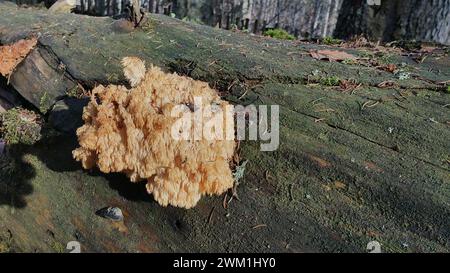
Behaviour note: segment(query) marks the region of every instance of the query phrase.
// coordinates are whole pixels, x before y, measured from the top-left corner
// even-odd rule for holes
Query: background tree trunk
[[[373,40],[389,41],[402,39],[408,40],[432,41],[450,45],[450,0],[381,0],[381,5],[369,5],[367,0],[142,0],[142,4],[145,9],[153,13],[161,13],[174,14],[180,19],[185,19],[223,28],[229,28],[235,23],[240,29],[245,28],[254,33],[261,33],[267,28],[279,28],[284,29],[297,37],[308,38],[322,38],[328,36],[334,36],[338,38],[347,39],[355,35],[362,34]],[[78,12],[98,16],[111,16],[121,14],[127,0],[81,0]],[[20,4],[34,4],[43,1],[39,0],[11,0]],[[45,5],[48,7],[57,0],[44,0]]]
[[[334,35],[340,38],[345,39],[349,38],[354,35],[364,34],[368,34],[367,31],[368,29],[365,23],[365,18],[368,12],[368,6],[365,4],[367,0],[344,0],[342,4],[341,10],[338,19]]]
[[[380,6],[369,6],[365,0],[344,0],[334,35],[339,38],[347,39],[354,35],[358,35],[362,34],[372,39],[376,40],[389,41],[402,39],[409,40],[432,41],[446,44],[450,44],[450,1],[446,0],[398,0],[382,1]]]

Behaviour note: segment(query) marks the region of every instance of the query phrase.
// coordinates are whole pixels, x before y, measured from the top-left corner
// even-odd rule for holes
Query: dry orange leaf
[[[0,74],[4,76],[11,74],[14,69],[27,55],[35,46],[37,43],[37,38],[33,38],[28,40],[20,40],[12,45],[8,45],[0,46]]]
[[[331,61],[337,61],[351,60],[355,60],[359,59],[355,56],[351,54],[342,51],[334,50],[313,50],[309,52],[310,54],[314,59],[323,60],[325,59]]]
[[[331,163],[330,163],[324,159],[320,158],[320,157],[309,154],[306,155],[310,158],[308,159],[310,159],[319,165],[319,167],[323,168],[327,168],[331,166]]]
[[[432,53],[438,48],[431,46],[422,46],[421,50],[420,51],[424,53]]]
[[[338,189],[344,189],[348,186],[346,184],[340,181],[335,181],[334,184],[335,188]]]
[[[394,64],[389,64],[387,65],[379,67],[381,68],[381,69],[391,73],[393,73],[397,70],[397,66]]]

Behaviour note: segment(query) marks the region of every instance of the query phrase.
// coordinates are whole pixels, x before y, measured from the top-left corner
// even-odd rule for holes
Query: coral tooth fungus
[[[84,110],[83,117],[85,125],[77,130],[80,147],[73,152],[74,158],[82,163],[83,167],[87,169],[98,167],[103,173],[122,172],[129,176],[132,182],[147,181],[147,191],[152,194],[157,202],[163,206],[169,205],[186,208],[193,208],[203,195],[221,194],[233,187],[234,179],[228,163],[234,154],[235,144],[234,140],[175,140],[171,134],[172,127],[178,119],[171,114],[175,105],[193,105],[195,98],[201,97],[204,104],[217,105],[222,110],[215,114],[226,113],[225,108],[230,104],[220,99],[216,91],[210,88],[208,84],[175,74],[169,74],[156,67],[151,67],[140,83],[130,90],[122,86],[98,86],[92,92],[91,101]],[[223,119],[234,122],[232,113],[223,114]]]

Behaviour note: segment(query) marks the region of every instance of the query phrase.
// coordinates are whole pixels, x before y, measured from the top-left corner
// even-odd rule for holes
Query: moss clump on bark
[[[329,77],[321,78],[319,82],[323,85],[326,86],[339,86],[341,79],[339,77],[335,76],[331,76]]]
[[[269,36],[273,38],[284,40],[295,40],[295,36],[291,35],[286,31],[282,29],[270,29],[264,32],[264,36]]]
[[[344,41],[340,39],[336,39],[332,37],[327,36],[329,37],[327,37],[323,38],[322,43],[326,45],[338,45],[342,43]]]
[[[14,108],[1,114],[0,115],[0,136],[10,145],[19,144],[32,145],[41,139],[41,132],[42,122],[40,116],[34,112],[20,108]]]

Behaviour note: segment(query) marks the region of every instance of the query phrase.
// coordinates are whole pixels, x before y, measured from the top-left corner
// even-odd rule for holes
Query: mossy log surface
[[[24,170],[11,177],[0,171],[0,179],[10,187],[0,187],[0,244],[11,251],[26,251],[63,252],[68,241],[79,241],[85,252],[365,252],[368,241],[380,241],[383,252],[413,252],[450,251],[450,96],[438,83],[450,80],[449,57],[429,57],[419,64],[408,56],[392,55],[392,62],[406,66],[414,77],[401,81],[391,73],[370,66],[314,60],[308,53],[312,49],[331,48],[326,46],[281,41],[197,25],[162,16],[151,15],[143,28],[130,33],[115,33],[112,28],[113,19],[73,15],[51,15],[43,10],[23,9],[0,1],[0,44],[7,44],[34,35],[38,37],[38,46],[16,69],[10,79],[10,84],[43,113],[49,112],[57,100],[65,98],[74,92],[73,88],[90,88],[98,84],[125,83],[120,61],[124,56],[137,56],[151,64],[208,82],[228,100],[237,104],[280,104],[280,148],[274,152],[261,152],[258,142],[242,142],[241,158],[249,161],[244,179],[238,187],[240,201],[234,199],[226,210],[222,205],[223,196],[204,198],[194,210],[160,207],[145,191],[144,185],[130,183],[124,175],[85,171],[72,158],[71,152],[77,145],[74,135],[60,135],[29,147],[17,147],[15,157]],[[356,80],[362,86],[353,92],[341,92],[338,87],[307,84],[306,77],[318,72],[324,75]],[[124,211],[125,221],[118,224],[96,216],[95,211],[106,206],[118,206]],[[397,87],[381,89],[376,86],[385,81],[394,81]],[[351,54],[362,55],[361,49],[347,49]]]

